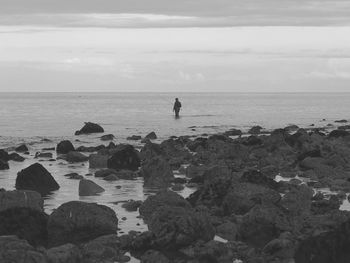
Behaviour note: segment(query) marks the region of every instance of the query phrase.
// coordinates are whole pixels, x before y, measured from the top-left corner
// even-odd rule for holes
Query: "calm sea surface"
[[[288,124],[295,124],[305,127],[310,125],[323,126],[338,119],[349,118],[349,111],[350,93],[267,93],[263,94],[253,93],[246,94],[236,93],[95,93],[0,93],[0,148],[9,148],[17,146],[21,143],[26,143],[30,149],[30,153],[25,162],[21,163],[10,162],[10,171],[0,171],[0,188],[14,189],[16,175],[18,171],[37,161],[34,157],[35,153],[45,147],[54,147],[61,139],[71,139],[76,146],[83,145],[97,145],[103,143],[99,140],[100,135],[74,136],[74,132],[82,127],[84,122],[89,121],[101,124],[105,129],[105,133],[113,133],[116,137],[115,143],[126,142],[126,137],[132,135],[145,135],[154,130],[159,137],[159,141],[173,135],[194,135],[224,131],[234,127],[245,130],[254,125],[260,125],[268,129],[282,127]],[[79,200],[96,202],[107,205],[115,210],[119,218],[126,217],[127,219],[120,222],[121,231],[136,230],[145,230],[146,226],[137,218],[138,212],[127,213],[118,202],[131,199],[138,200],[144,200],[154,189],[144,189],[142,180],[130,181],[124,180],[109,182],[87,175],[95,172],[86,165],[76,164],[68,164],[64,161],[58,160],[54,162],[41,162],[53,175],[58,182],[61,188],[46,199],[45,208],[48,213],[61,204],[71,200]],[[63,175],[72,172],[76,172],[96,182],[107,190],[99,196],[89,197],[78,197],[78,181],[67,179]],[[174,119],[172,111],[173,100],[178,96],[183,106],[180,119]],[[180,193],[186,196],[196,189],[186,189]],[[42,141],[43,137],[52,141]],[[135,146],[139,146],[136,141]]]

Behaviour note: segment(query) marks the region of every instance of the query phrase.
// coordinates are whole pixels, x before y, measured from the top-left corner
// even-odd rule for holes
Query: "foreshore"
[[[344,263],[350,261],[350,250],[344,248],[350,247],[350,213],[346,204],[350,189],[350,127],[346,119],[321,127],[310,126],[301,128],[295,125],[273,130],[267,130],[257,125],[246,131],[233,129],[217,134],[203,134],[196,136],[175,136],[158,143],[156,132],[152,132],[145,136],[130,136],[127,140],[140,142],[140,150],[131,144],[117,144],[112,134],[105,134],[103,127],[94,123],[86,123],[84,127],[75,133],[76,137],[100,134],[102,144],[95,146],[75,146],[73,141],[64,140],[33,155],[25,144],[17,145],[12,151],[0,150],[0,170],[11,170],[12,162],[22,162],[27,158],[35,158],[36,162],[17,173],[15,185],[16,190],[4,189],[0,190],[0,262],[57,263],[99,263],[103,262],[186,263],[226,262],[273,263]],[[119,233],[121,222],[129,220],[107,205],[98,204],[98,198],[106,190],[99,181],[104,185],[122,180],[140,181],[146,189],[154,189],[155,194],[144,200],[131,200],[122,203],[118,209],[124,209],[143,222],[149,231],[140,231],[136,227],[127,233]],[[44,208],[44,201],[59,189],[65,187],[57,182],[57,176],[47,171],[47,164],[60,161],[64,167],[74,164],[88,165],[93,174],[66,173],[64,177],[80,184],[76,190],[80,197],[95,196],[96,203],[72,200],[61,205],[50,214]],[[113,185],[114,190],[123,186]],[[183,195],[185,189],[190,195]]]

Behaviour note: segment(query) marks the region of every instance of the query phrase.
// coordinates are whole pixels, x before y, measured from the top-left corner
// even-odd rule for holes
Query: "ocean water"
[[[129,135],[145,135],[154,130],[160,141],[174,135],[195,135],[216,133],[233,128],[239,128],[245,131],[254,125],[260,125],[267,129],[280,128],[292,123],[306,128],[313,124],[317,127],[322,127],[339,119],[348,119],[350,93],[0,93],[0,148],[12,149],[22,143],[26,143],[31,150],[24,163],[10,162],[10,170],[0,172],[0,187],[9,190],[14,189],[17,172],[39,160],[34,158],[35,153],[43,148],[55,147],[58,142],[64,139],[70,139],[76,147],[82,145],[88,146],[102,144],[99,138],[101,134],[78,136],[74,136],[74,132],[82,127],[84,122],[89,121],[101,124],[107,133],[116,135],[115,143],[124,143]],[[96,202],[107,205],[116,211],[118,218],[127,218],[120,221],[121,232],[132,230],[144,231],[146,227],[138,217],[138,212],[126,212],[121,206],[121,202],[131,199],[143,200],[149,195],[154,193],[154,189],[144,189],[142,179],[130,181],[124,180],[109,182],[90,176],[96,171],[88,168],[88,164],[69,164],[61,159],[54,162],[40,161],[52,174],[62,187],[45,199],[45,208],[48,213],[63,203],[72,200],[81,200],[89,202]],[[87,197],[78,197],[78,181],[67,179],[63,175],[72,172],[76,172],[104,187],[106,191],[99,196]],[[175,119],[172,112],[174,98],[178,96],[183,106],[180,119]],[[187,196],[196,189],[185,188],[180,194]],[[139,142],[129,142],[137,147],[141,146]]]

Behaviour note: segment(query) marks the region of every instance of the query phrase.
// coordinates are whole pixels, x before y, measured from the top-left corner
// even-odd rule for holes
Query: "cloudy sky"
[[[238,91],[242,92],[259,91],[348,91],[350,82],[350,1],[344,0],[182,0],[175,1],[158,0],[0,0],[0,91]]]

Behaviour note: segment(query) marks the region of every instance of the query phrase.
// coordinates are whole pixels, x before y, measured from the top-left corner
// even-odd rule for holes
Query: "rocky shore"
[[[350,192],[350,127],[345,120],[339,120],[336,124],[318,128],[314,127],[300,128],[294,125],[270,131],[256,125],[246,132],[235,129],[212,135],[172,137],[159,143],[153,142],[158,136],[153,132],[144,137],[130,136],[129,140],[143,141],[140,151],[130,144],[115,144],[113,134],[101,134],[101,141],[105,143],[94,147],[82,146],[75,148],[73,142],[66,140],[59,142],[53,150],[57,152],[57,159],[73,163],[89,164],[90,168],[97,169],[93,176],[109,182],[121,180],[134,180],[141,177],[145,187],[153,187],[159,191],[144,201],[132,199],[121,206],[128,211],[137,211],[148,227],[148,231],[142,232],[134,231],[121,235],[116,233],[121,220],[109,206],[78,201],[72,201],[62,204],[50,214],[44,212],[44,199],[61,187],[44,165],[37,162],[18,172],[15,185],[16,190],[0,189],[0,263],[97,263],[130,262],[136,259],[144,263],[240,263],[350,263],[350,212],[339,209]],[[65,176],[79,182],[79,196],[100,195],[105,189],[95,182],[75,173],[70,173]],[[29,150],[26,145],[19,145],[12,153],[0,149],[0,170],[10,169],[9,160],[21,162]],[[93,123],[86,123],[82,129],[76,132],[76,136],[104,132],[103,127]],[[186,198],[176,193],[185,187],[195,188],[194,193]],[[54,161],[52,153],[44,151],[34,154],[38,160],[45,158]],[[177,171],[187,176],[178,178],[173,171]]]

